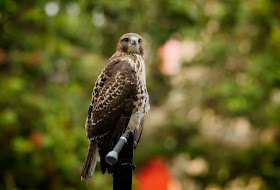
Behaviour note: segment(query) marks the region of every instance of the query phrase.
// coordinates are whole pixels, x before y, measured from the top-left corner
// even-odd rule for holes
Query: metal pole
[[[134,141],[134,135],[132,131],[128,130],[120,137],[120,138],[118,142],[112,151],[107,154],[106,159],[107,163],[108,163],[115,166],[112,172],[113,178],[113,190],[131,190],[132,186],[132,176],[133,170],[135,167],[135,165],[133,165],[133,161]]]

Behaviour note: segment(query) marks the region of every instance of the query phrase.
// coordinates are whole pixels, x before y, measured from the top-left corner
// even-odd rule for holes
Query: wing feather
[[[133,101],[135,100],[136,92],[136,73],[134,69],[128,61],[119,59],[120,60],[114,60],[108,63],[98,78],[93,91],[93,95],[92,102],[89,109],[88,117],[86,121],[86,129],[87,137],[89,140],[101,138],[113,130],[114,135],[118,131],[123,131],[123,128],[126,127],[132,112],[133,108]]]

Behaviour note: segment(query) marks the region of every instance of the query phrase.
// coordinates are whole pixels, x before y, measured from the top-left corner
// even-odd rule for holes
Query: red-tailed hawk
[[[127,33],[122,36],[118,42],[115,54],[110,58],[98,78],[93,89],[92,100],[88,112],[88,116],[85,125],[86,135],[89,141],[87,156],[82,170],[81,179],[86,179],[90,180],[94,172],[97,161],[101,160],[101,169],[104,174],[107,169],[110,174],[111,172],[111,166],[104,160],[107,153],[113,149],[119,138],[127,129],[134,131],[136,146],[139,141],[143,128],[143,124],[144,118],[150,109],[148,92],[146,86],[146,75],[144,59],[144,53],[142,37],[135,33]]]

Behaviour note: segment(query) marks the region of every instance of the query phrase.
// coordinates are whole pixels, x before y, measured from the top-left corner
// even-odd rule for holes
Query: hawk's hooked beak
[[[132,52],[136,53],[139,53],[140,50],[139,49],[140,44],[138,42],[138,38],[137,37],[134,37],[130,38],[130,40],[128,46],[128,52],[134,53]]]
[[[137,44],[136,40],[133,40],[131,44],[136,46]]]

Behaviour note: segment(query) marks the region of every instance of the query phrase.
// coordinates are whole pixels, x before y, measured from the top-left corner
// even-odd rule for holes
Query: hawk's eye
[[[142,39],[139,39],[138,41],[139,43],[142,42]]]
[[[124,38],[123,41],[128,42],[130,40],[128,38]]]

